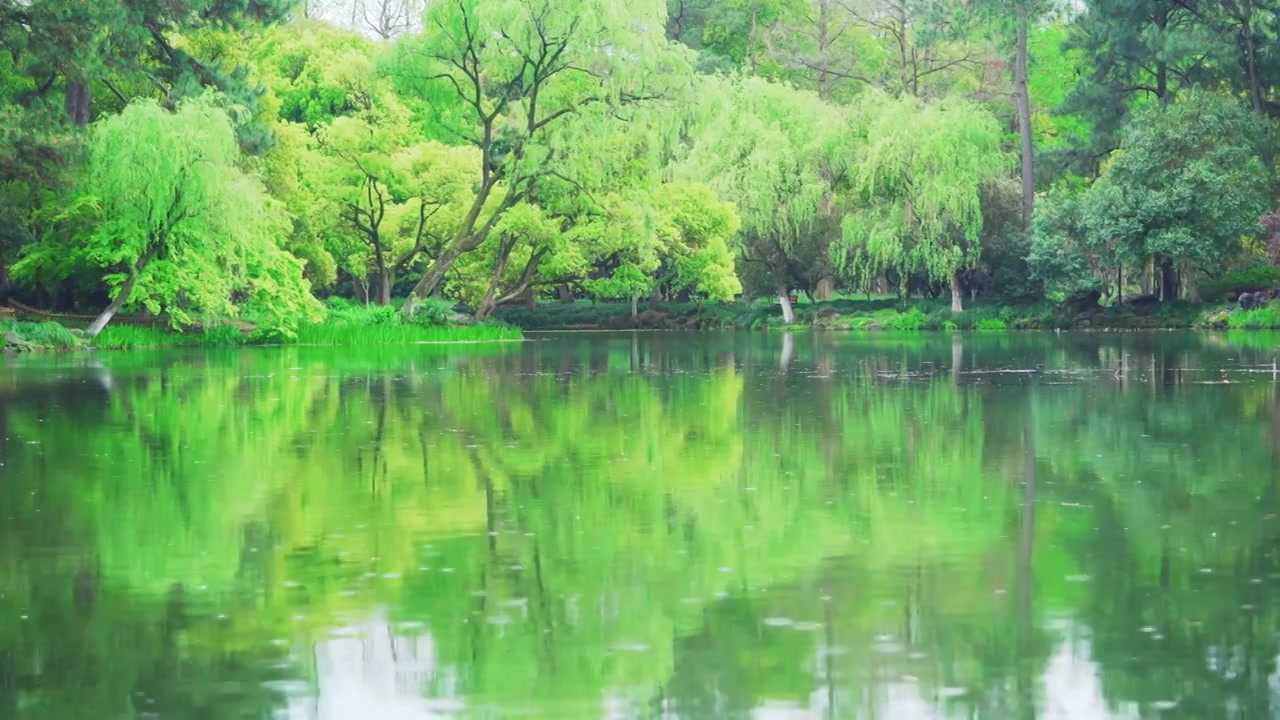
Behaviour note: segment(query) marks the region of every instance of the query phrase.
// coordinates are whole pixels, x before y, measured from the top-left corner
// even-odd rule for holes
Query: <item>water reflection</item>
[[[1280,429],[1275,336],[1001,334],[898,336],[729,334],[578,334],[492,348],[302,349],[10,359],[0,366],[0,718],[171,717],[391,718],[484,717],[1002,718],[1265,717],[1277,714],[1277,451]]]

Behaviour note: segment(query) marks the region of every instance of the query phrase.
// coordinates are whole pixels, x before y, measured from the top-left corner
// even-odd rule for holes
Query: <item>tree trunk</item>
[[[906,44],[907,22],[904,8],[898,6],[897,26],[893,32],[896,40],[899,58],[899,74],[900,94],[905,95],[914,95],[912,81],[910,77],[908,55]]]
[[[378,303],[383,306],[390,306],[392,297],[392,290],[394,283],[394,273],[388,269],[386,269],[379,273],[379,278],[380,286]]]
[[[879,295],[886,295],[890,293],[890,283],[885,274],[881,273],[874,279],[874,292]]]
[[[120,288],[116,297],[85,331],[86,338],[96,338],[119,311],[128,301],[133,289],[146,261],[143,259]]]
[[[1182,273],[1182,283],[1184,291],[1185,299],[1193,303],[1200,303],[1201,299],[1198,288],[1198,284],[1196,280],[1194,267],[1188,263],[1183,266]]]
[[[81,80],[74,80],[68,77],[64,92],[64,107],[69,119],[75,126],[84,126],[89,123],[91,98],[88,82]]]
[[[494,289],[491,287],[478,305],[474,316],[477,321],[483,321],[490,315],[496,306],[494,302]]]
[[[1253,34],[1252,21],[1252,0],[1243,0],[1242,5],[1241,31],[1245,47],[1245,59],[1251,100],[1254,111],[1261,113],[1263,109],[1263,101],[1261,85],[1259,77],[1256,44]]]
[[[1177,270],[1170,258],[1164,257],[1161,263],[1161,294],[1160,299],[1162,302],[1174,300],[1178,298],[1178,289],[1179,283]]]
[[[478,306],[475,314],[476,320],[484,320],[490,315],[496,305],[497,292],[508,263],[513,245],[502,244],[498,249],[498,253],[493,271],[491,275],[489,284],[485,294]]]
[[[412,314],[416,299],[429,297],[438,289],[446,274],[463,252],[459,243],[454,243],[445,249],[432,263],[412,291],[403,308],[404,314]]]
[[[575,301],[574,293],[571,287],[568,283],[563,283],[558,286],[558,291],[559,301],[564,304],[573,304]]]
[[[816,287],[815,296],[818,301],[825,301],[830,299],[834,292],[834,288],[835,282],[833,277],[825,275],[819,279]]]
[[[963,290],[958,271],[954,271],[951,275],[950,281],[951,305],[951,312],[956,313],[963,312]]]
[[[1035,195],[1034,164],[1034,149],[1031,120],[1028,74],[1028,25],[1027,0],[1020,0],[1017,4],[1017,36],[1015,46],[1015,65],[1014,70],[1015,94],[1018,110],[1021,139],[1021,165],[1024,223],[1024,228],[1030,229],[1034,209]]]
[[[353,294],[358,304],[367,305],[369,301],[369,290],[367,281],[363,278],[353,276],[352,280]]]
[[[796,323],[796,318],[793,307],[790,301],[788,289],[785,285],[779,285],[777,292],[782,310],[784,322],[789,325]]]
[[[632,319],[636,319],[638,316],[638,308],[639,296],[633,294],[630,299],[630,315]]]
[[[817,82],[818,95],[821,99],[830,101],[832,93],[834,76],[829,72],[830,59],[833,42],[831,30],[830,10],[831,0],[817,0],[818,11],[817,44],[818,55]]]

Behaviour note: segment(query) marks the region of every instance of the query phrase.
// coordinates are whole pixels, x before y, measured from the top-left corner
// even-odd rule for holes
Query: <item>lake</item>
[[[533,335],[530,343],[357,349],[292,348],[0,358],[0,718],[252,718],[396,720],[414,718],[1260,718],[1280,715],[1280,378],[1275,362],[1280,335],[1167,333],[902,335],[675,333]]]

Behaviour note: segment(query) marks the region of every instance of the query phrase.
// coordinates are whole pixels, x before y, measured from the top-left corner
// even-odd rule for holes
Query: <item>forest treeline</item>
[[[91,336],[123,309],[163,313],[179,325],[233,316],[286,335],[326,313],[318,298],[336,295],[413,312],[430,296],[465,303],[483,320],[500,304],[541,300],[668,298],[699,302],[776,296],[790,322],[795,291],[823,300],[841,291],[950,296],[953,312],[978,297],[1010,302],[1095,293],[1109,303],[1134,294],[1195,301],[1202,283],[1242,269],[1266,278],[1280,247],[1275,209],[1280,2],[1269,0],[587,0],[137,0],[0,0],[0,292],[50,307],[102,311]]]

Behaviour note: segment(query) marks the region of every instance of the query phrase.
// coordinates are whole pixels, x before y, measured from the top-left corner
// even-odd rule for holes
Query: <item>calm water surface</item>
[[[1280,376],[1274,366],[1280,335],[1153,334],[919,336],[599,334],[545,335],[525,344],[337,350],[306,348],[0,359],[0,718],[255,718],[389,720],[428,718],[1280,718]]]

